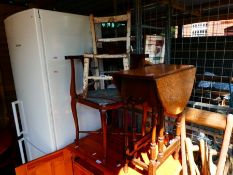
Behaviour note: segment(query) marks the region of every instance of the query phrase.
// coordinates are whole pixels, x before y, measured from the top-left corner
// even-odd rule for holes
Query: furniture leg
[[[79,137],[79,128],[78,119],[76,105],[76,98],[77,94],[76,93],[75,76],[75,68],[74,61],[73,59],[69,60],[71,61],[71,77],[70,90],[71,102],[71,106],[72,114],[74,121],[76,133],[75,144],[78,145]]]
[[[103,159],[104,163],[106,163],[107,153],[107,132],[106,117],[106,110],[100,110],[101,120],[102,127],[103,137],[103,147],[104,161]]]
[[[146,104],[143,104],[143,109],[142,124],[141,128],[142,132],[142,137],[145,136],[146,130],[146,122],[148,110],[148,106],[147,108]]]
[[[164,152],[163,154],[164,142],[164,119],[163,119],[164,117],[162,108],[161,107],[158,114],[159,122],[160,122],[159,125],[159,129],[158,144],[158,159],[161,160],[163,156]]]
[[[156,173],[156,108],[152,108],[152,136],[150,150],[151,151],[150,154],[150,160],[148,174],[151,175],[155,175]]]
[[[181,122],[182,114],[178,114],[177,116],[176,123],[176,138],[179,139],[180,139],[181,131]],[[179,159],[179,154],[180,148],[176,150],[174,156],[174,157],[176,160]]]
[[[190,174],[193,175],[200,175],[200,173],[197,167],[197,166],[194,161],[193,153],[194,147],[190,139],[191,138],[186,138],[185,140],[187,152],[188,161],[189,161],[190,170]]]
[[[71,101],[71,108],[74,121],[75,127],[76,138],[75,139],[75,144],[78,145],[79,141],[79,128],[78,119],[76,105],[76,100],[72,98]]]
[[[229,144],[230,142],[231,136],[233,125],[233,116],[232,114],[228,114],[227,117],[227,122],[224,135],[222,146],[220,154],[218,163],[217,168],[216,175],[224,174],[223,173],[224,167],[226,160],[227,153]]]
[[[201,139],[200,142],[200,151],[201,157],[202,167],[202,171],[201,169],[202,174],[207,174],[205,175],[209,174],[208,171],[207,165],[208,167],[207,162],[206,148],[205,143],[203,139]]]
[[[123,169],[124,171],[124,173],[128,173],[128,156],[129,152],[128,147],[128,112],[126,107],[124,107],[124,117],[123,115],[124,121],[124,127],[125,137],[124,135],[125,141],[125,156],[126,156],[125,160],[125,164]]]
[[[185,120],[185,116],[186,115],[182,114],[181,121],[181,145],[182,161],[182,174],[184,175],[188,175],[187,168],[187,160],[185,144],[186,134]]]

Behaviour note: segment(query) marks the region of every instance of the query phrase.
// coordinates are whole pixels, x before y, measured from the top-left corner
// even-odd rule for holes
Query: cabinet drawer
[[[73,162],[73,165],[74,175],[104,175],[104,173],[98,168],[94,166],[90,163],[84,159],[80,158],[81,157],[76,157]]]
[[[74,175],[94,175],[94,174],[78,163],[76,162],[74,162],[73,167],[74,171]]]

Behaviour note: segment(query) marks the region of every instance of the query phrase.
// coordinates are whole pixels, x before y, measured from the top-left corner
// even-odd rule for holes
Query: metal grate
[[[195,105],[210,110],[215,106],[214,109],[221,112],[222,108],[228,110],[229,106],[232,106],[232,94],[233,86],[231,77],[233,76],[233,1],[227,0],[205,0],[200,1],[194,0],[181,0],[173,1],[169,5],[169,1],[158,1],[148,4],[148,1],[144,0],[142,3],[142,11],[143,17],[142,24],[142,28],[144,48],[144,53],[148,53],[148,37],[164,37],[165,53],[165,59],[159,59],[155,56],[159,49],[155,42],[154,47],[149,52],[155,52],[151,54],[153,58],[149,58],[150,61],[154,59],[154,63],[159,63],[164,60],[165,63],[178,64],[191,64],[196,66],[197,70],[196,83],[190,100],[192,105]]]

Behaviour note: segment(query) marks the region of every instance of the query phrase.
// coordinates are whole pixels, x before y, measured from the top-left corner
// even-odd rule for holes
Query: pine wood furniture
[[[212,159],[212,155],[216,154],[214,150],[209,150],[203,140],[200,143],[200,152],[202,163],[202,169],[200,170],[201,174],[203,174],[220,175],[224,173],[224,167],[225,165],[228,148],[230,141],[232,132],[233,124],[233,115],[231,114],[226,115],[208,111],[192,108],[186,108],[183,113],[182,116],[181,139],[182,153],[182,157],[183,175],[188,175],[186,159],[186,150],[189,151],[187,156],[189,160],[190,170],[192,175],[195,175],[198,170],[195,169],[196,165],[193,159],[191,153],[190,155],[191,149],[190,151],[191,140],[190,140],[186,138],[185,123],[186,122],[192,123],[211,128],[213,128],[224,131],[222,145],[217,166],[213,164]],[[185,139],[186,141],[186,149],[185,151]]]
[[[126,106],[130,103],[137,104],[135,103],[144,104],[152,108],[152,128],[150,152],[150,161],[149,166],[143,162],[137,159],[133,159],[134,164],[139,166],[146,170],[151,174],[156,175],[156,169],[163,164],[168,157],[175,152],[175,159],[178,159],[180,144],[180,128],[181,114],[188,101],[191,94],[192,89],[196,70],[194,66],[188,65],[171,65],[160,64],[132,70],[123,71],[113,74],[114,81],[123,99]],[[173,143],[164,151],[164,113],[178,117],[176,122],[177,128],[176,133],[176,137]],[[136,143],[136,148],[135,146],[132,152],[128,151],[126,154],[135,156],[139,149],[145,146],[145,140],[144,140],[147,135]],[[156,138],[158,135],[158,155],[156,159]],[[126,162],[125,170],[127,173],[127,160]],[[156,132],[156,128],[158,128],[159,132]]]

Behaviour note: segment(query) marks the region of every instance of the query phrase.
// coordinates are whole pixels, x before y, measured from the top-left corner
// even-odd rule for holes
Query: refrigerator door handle
[[[26,163],[25,158],[25,156],[23,148],[23,144],[24,138],[19,139],[18,141],[20,152],[22,163],[22,164]]]
[[[16,108],[17,104],[19,107],[20,101],[14,101],[13,103],[12,101],[12,106],[14,119],[17,133],[18,138],[19,137],[24,133],[23,130],[21,132],[20,129],[18,117],[18,113]]]

